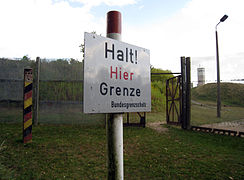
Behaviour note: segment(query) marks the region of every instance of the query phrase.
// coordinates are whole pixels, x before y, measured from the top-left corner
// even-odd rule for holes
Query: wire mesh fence
[[[22,122],[22,116],[23,116],[22,112],[23,100],[23,78],[24,68],[29,67],[33,67],[35,62],[33,61],[28,61],[22,60],[21,62],[19,61],[7,59],[0,59],[0,109],[1,107],[0,114],[0,122]]]
[[[11,102],[12,101],[20,102],[23,98],[23,76],[24,68],[29,67],[33,67],[34,65],[34,61],[18,61],[6,59],[0,59],[0,69],[1,67],[0,74],[0,102],[5,101]]]
[[[73,59],[65,60],[60,59],[51,61],[42,59],[40,65],[39,98],[39,123],[60,124],[105,125],[106,114],[82,114],[83,104],[83,63]],[[221,93],[222,101],[221,118],[217,118],[216,100],[216,83],[211,83],[200,87],[196,87],[192,88],[191,113],[191,125],[214,128],[220,128],[239,131],[244,131],[244,109],[243,105],[244,99],[243,95],[244,91],[240,84],[234,83],[221,83]],[[0,122],[16,122],[21,123],[23,120],[23,76],[24,68],[30,67],[36,70],[36,61],[32,60],[14,60],[1,58],[0,61]],[[173,75],[161,75],[152,75],[152,112],[157,113],[165,117],[166,111],[166,107],[165,103],[166,99],[166,80]],[[136,113],[131,113],[128,120],[132,123],[140,123],[141,117]],[[127,123],[127,115],[124,113],[124,123]],[[155,116],[152,121],[159,121]],[[166,121],[166,119],[161,118],[160,121]]]
[[[50,61],[44,59],[40,62],[39,101],[38,123],[72,124],[93,125],[103,125],[105,121],[105,114],[98,114],[86,115],[82,113],[83,105],[83,63],[75,60],[74,59],[66,60],[59,59]],[[0,122],[22,122],[23,91],[23,76],[24,68],[30,67],[36,70],[37,66],[36,62],[31,60],[18,60],[0,59],[0,106],[1,110],[0,115]],[[34,75],[34,85],[36,88],[36,83],[35,79],[36,73]]]

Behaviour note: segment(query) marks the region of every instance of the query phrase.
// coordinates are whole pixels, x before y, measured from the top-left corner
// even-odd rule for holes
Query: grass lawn
[[[105,115],[101,114],[87,115],[82,113],[80,105],[64,105],[60,107],[55,105],[53,106],[49,106],[41,107],[39,113],[39,122],[42,124],[65,124],[96,125],[105,125]],[[226,122],[239,120],[244,118],[244,107],[226,106],[222,106],[221,114],[221,118],[217,118],[216,102],[196,100],[199,103],[204,105],[202,106],[196,103],[192,103],[191,108],[191,125],[196,125],[209,124],[221,122]],[[18,123],[22,123],[22,116],[23,111],[21,107],[4,107],[0,106],[0,122]],[[166,122],[166,110],[156,113],[146,113],[146,122]],[[130,122],[140,122],[140,119],[137,113],[130,113]],[[124,122],[128,121],[127,120],[127,114],[124,114]]]
[[[195,125],[210,124],[222,122],[229,122],[239,120],[243,120],[244,118],[244,107],[228,106],[222,106],[221,109],[221,118],[217,118],[217,114],[216,103],[209,101],[197,101],[203,104],[203,106],[192,103],[191,108],[191,125]]]
[[[124,169],[125,179],[244,179],[244,139],[242,138],[217,135],[182,130],[174,127],[167,127],[168,131],[164,133],[160,133],[148,128],[124,128]],[[105,129],[100,126],[89,127],[69,125],[41,125],[33,128],[33,143],[24,146],[21,141],[21,124],[8,124],[0,123],[0,179],[102,179],[106,179],[106,136]]]
[[[105,123],[105,114],[86,114],[82,113],[82,106],[79,104],[67,104],[61,105],[57,104],[51,105],[46,104],[40,106],[39,116],[39,120],[38,122],[42,124],[79,124],[84,126],[89,125],[104,125]],[[8,107],[7,105],[3,106],[5,105],[0,106],[0,123],[22,123],[23,119],[23,107],[19,106],[14,106],[13,104]]]
[[[12,123],[10,122],[22,122],[23,114],[23,112],[22,107],[6,107],[0,106],[0,121],[1,123],[5,122],[4,123],[8,122]]]

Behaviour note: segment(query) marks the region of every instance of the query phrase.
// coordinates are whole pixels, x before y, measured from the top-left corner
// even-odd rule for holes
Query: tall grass
[[[169,131],[160,133],[149,128],[124,128],[124,175],[126,180],[135,179],[220,179],[244,179],[244,155],[243,151],[244,147],[244,139],[190,131],[185,131],[172,127],[164,126]],[[64,125],[54,126],[55,125],[36,126],[33,130],[33,143],[25,146],[21,143],[21,126],[18,124],[0,124],[0,179],[36,179],[107,179],[107,169],[106,164],[107,160],[106,149],[106,132],[103,126],[96,126],[88,127]]]
[[[61,101],[82,101],[83,99],[83,87],[82,89],[83,84],[80,82],[63,82],[49,81],[45,81],[40,83],[40,100],[44,100]]]
[[[243,93],[244,95],[244,84],[230,83],[221,83],[221,100],[224,105],[231,105],[240,106],[244,106],[244,98]],[[217,94],[217,90],[216,87],[217,87],[216,83],[211,83],[195,88],[193,88],[192,93],[192,97],[193,99],[197,99],[211,101],[216,101]]]

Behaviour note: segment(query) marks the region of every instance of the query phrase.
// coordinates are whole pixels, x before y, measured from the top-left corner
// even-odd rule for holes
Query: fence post
[[[186,61],[185,57],[181,57],[181,67],[182,83],[181,81],[182,85],[182,112],[181,119],[182,129],[186,129],[186,90],[187,92],[186,85]]]
[[[28,143],[32,141],[32,97],[33,79],[32,68],[25,68],[24,71],[24,75],[23,94],[23,142],[24,144]]]
[[[35,73],[35,81],[34,96],[33,95],[34,101],[34,109],[33,107],[34,115],[33,117],[34,125],[36,125],[38,124],[39,106],[39,85],[40,69],[40,58],[38,57],[36,58]]]
[[[181,64],[182,82],[182,119],[182,128],[185,129],[190,129],[191,110],[191,70],[190,61],[190,57],[184,58],[186,57],[181,57]]]
[[[184,128],[189,129],[190,129],[191,113],[191,64],[190,57],[187,57],[186,60],[186,127]]]

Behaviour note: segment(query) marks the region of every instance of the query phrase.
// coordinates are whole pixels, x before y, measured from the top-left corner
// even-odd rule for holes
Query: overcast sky
[[[106,13],[111,10],[119,10],[122,14],[122,40],[128,43],[149,49],[151,53],[151,64],[155,67],[163,69],[168,69],[174,72],[180,72],[180,56],[190,56],[192,61],[192,80],[196,82],[197,78],[196,71],[197,67],[205,67],[206,75],[206,80],[216,80],[216,59],[215,26],[223,15],[226,14],[230,17],[218,26],[221,80],[240,79],[244,79],[244,4],[244,0],[0,0],[0,57],[6,57],[10,58],[28,55],[33,59],[37,56],[44,58],[69,58],[82,59],[82,55],[80,51],[79,45],[83,43],[84,36],[84,32],[90,32],[95,31],[99,34],[106,36]]]

